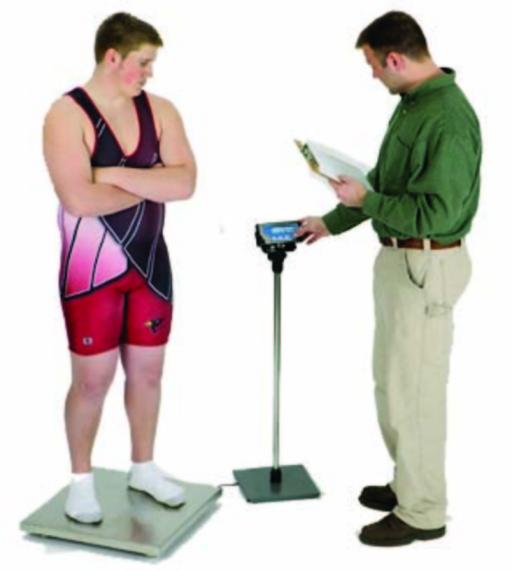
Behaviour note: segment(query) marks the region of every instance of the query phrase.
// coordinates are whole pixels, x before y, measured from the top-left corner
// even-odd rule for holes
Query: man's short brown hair
[[[94,50],[96,63],[100,63],[103,59],[107,50],[113,48],[120,53],[123,58],[130,52],[138,49],[141,45],[146,44],[158,47],[163,46],[163,42],[160,36],[154,27],[130,14],[121,12],[112,15],[102,22],[96,33]]]
[[[414,60],[420,61],[426,57],[430,57],[426,39],[418,23],[409,15],[403,12],[395,11],[391,11],[376,19],[361,32],[356,43],[356,47],[359,48],[366,44],[375,52],[383,65],[388,54],[393,51],[403,54]]]

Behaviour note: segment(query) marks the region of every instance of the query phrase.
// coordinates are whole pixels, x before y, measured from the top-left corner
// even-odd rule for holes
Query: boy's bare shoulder
[[[82,112],[76,103],[68,96],[64,95],[53,102],[50,107],[46,115],[45,120],[46,123],[53,123],[63,121],[72,121],[80,124],[82,121]]]
[[[146,92],[152,108],[155,113],[160,117],[164,116],[168,118],[173,116],[177,118],[180,116],[175,106],[169,99],[147,92]]]

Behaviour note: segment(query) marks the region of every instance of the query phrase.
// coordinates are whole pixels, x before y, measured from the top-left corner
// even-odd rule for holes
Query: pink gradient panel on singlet
[[[68,256],[71,243],[76,226],[78,222],[78,218],[72,215],[67,212],[61,207],[59,210],[59,214],[58,218],[62,239],[62,253],[65,259]]]
[[[67,281],[65,289],[66,296],[88,291],[91,288],[92,274],[99,247],[103,238],[105,231],[104,227],[98,219],[94,218],[81,218],[81,222],[75,237],[69,257],[67,273]]]
[[[98,286],[125,272],[127,268],[127,260],[121,246],[107,233],[100,252],[94,277],[94,287]]]
[[[64,277],[64,273],[66,266],[66,261],[69,254],[72,239],[76,226],[78,222],[78,218],[69,214],[59,205],[58,216],[58,223],[61,235],[61,241],[62,245],[61,250],[61,259],[59,279],[60,279],[61,284]]]

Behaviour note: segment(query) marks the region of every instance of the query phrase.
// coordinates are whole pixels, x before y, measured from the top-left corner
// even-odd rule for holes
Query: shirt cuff
[[[382,195],[377,192],[372,191],[368,191],[365,196],[363,202],[362,207],[362,211],[368,216],[372,218],[376,217],[380,208],[382,201]]]
[[[322,217],[322,219],[328,230],[331,235],[336,235],[342,232],[339,215],[337,207]]]

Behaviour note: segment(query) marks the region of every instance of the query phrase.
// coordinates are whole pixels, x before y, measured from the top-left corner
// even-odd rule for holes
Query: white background
[[[498,2],[382,1],[248,2],[217,0],[34,2],[19,1],[4,8],[2,61],[2,269],[0,373],[3,391],[1,421],[2,474],[0,491],[1,555],[14,567],[49,568],[124,567],[144,563],[144,559],[63,543],[28,540],[17,527],[21,520],[68,482],[69,468],[62,407],[70,379],[68,354],[57,289],[59,238],[56,222],[57,204],[41,154],[41,128],[45,112],[56,96],[88,79],[93,69],[93,37],[98,24],[114,11],[127,10],[153,24],[165,39],[148,90],[172,99],[182,113],[199,166],[198,192],[190,202],[169,205],[166,232],[175,278],[175,317],[167,361],[156,460],[182,480],[215,484],[232,482],[232,469],[271,464],[272,358],[272,276],[268,262],[254,244],[253,227],[258,222],[324,214],[336,204],[332,192],[310,177],[292,141],[293,137],[319,139],[372,165],[396,99],[373,79],[361,52],[353,48],[358,34],[370,21],[391,9],[407,10],[422,24],[436,64],[456,68],[458,81],[480,116],[484,140],[481,204],[468,244],[474,267],[473,280],[456,310],[456,333],[449,387],[449,433],[447,463],[449,490],[448,535],[442,540],[389,550],[365,547],[356,540],[359,528],[381,516],[359,506],[356,499],[363,484],[385,484],[392,472],[376,423],[371,372],[373,310],[371,293],[372,265],[379,245],[369,223],[339,237],[301,248],[287,259],[283,280],[282,463],[304,463],[324,493],[320,500],[254,506],[246,504],[236,488],[227,488],[215,515],[161,564],[183,569],[221,566],[227,570],[287,564],[296,568],[431,568],[438,564],[479,564],[494,558],[493,568],[510,568],[510,408],[512,396],[510,366],[509,231],[512,200],[509,193],[510,133],[508,18]],[[122,402],[121,371],[107,399],[93,465],[126,470],[129,466],[129,438]]]

